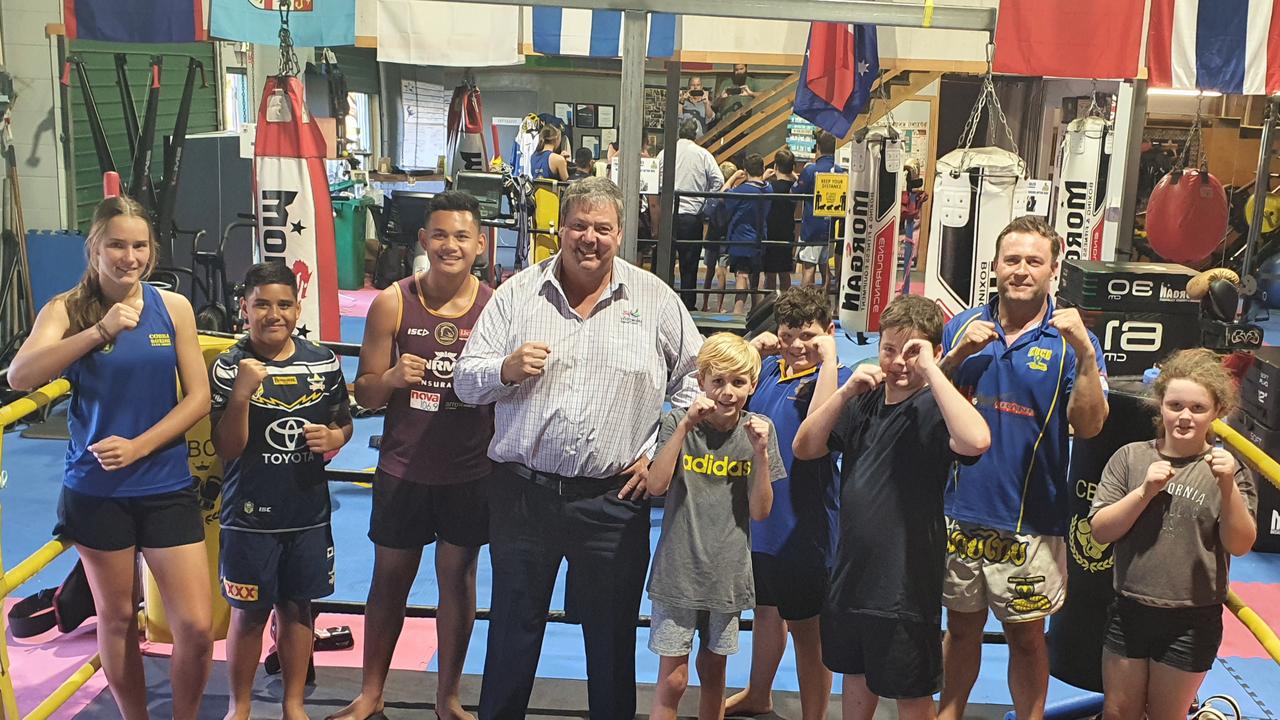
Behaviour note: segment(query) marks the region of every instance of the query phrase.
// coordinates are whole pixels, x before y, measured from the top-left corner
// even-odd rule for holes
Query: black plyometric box
[[[1280,389],[1280,348],[1274,347],[1265,347],[1257,350],[1253,353],[1254,359],[1245,376],[1246,381],[1251,381],[1264,388],[1271,388]]]
[[[1280,490],[1258,471],[1251,471],[1257,496],[1257,535],[1253,549],[1260,552],[1280,553]],[[1275,430],[1265,425],[1256,418],[1244,412],[1236,411],[1227,420],[1227,424],[1238,431],[1246,439],[1273,458],[1280,456],[1280,430]]]
[[[1246,377],[1240,388],[1240,404],[1245,414],[1269,428],[1275,428],[1280,427],[1280,388],[1263,386],[1256,380]]]
[[[1195,270],[1182,265],[1165,263],[1110,262],[1070,259],[1063,262],[1057,296],[1061,301],[1083,309],[1117,311],[1148,311],[1183,314],[1194,314],[1199,312],[1199,303],[1186,294],[1186,283],[1197,274]]]
[[[1104,312],[1081,308],[1080,312],[1085,325],[1098,339],[1103,349],[1107,372],[1110,376],[1140,375],[1147,369],[1164,360],[1176,350],[1196,347],[1200,340],[1200,327],[1195,319],[1186,315],[1150,312],[1112,311]],[[1062,302],[1065,307],[1074,304]]]

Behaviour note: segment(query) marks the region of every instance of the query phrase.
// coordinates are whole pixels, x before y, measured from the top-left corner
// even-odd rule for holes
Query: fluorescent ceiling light
[[[1222,93],[1215,91],[1203,91],[1191,89],[1159,88],[1152,88],[1148,90],[1148,95],[1183,96],[1194,97],[1198,96],[1203,97],[1220,97]]]

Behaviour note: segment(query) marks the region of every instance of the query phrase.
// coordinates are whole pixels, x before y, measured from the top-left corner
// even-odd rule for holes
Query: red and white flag
[[[995,37],[994,71],[1011,74],[1068,78],[1101,79],[1135,78],[1138,74],[1145,6],[1144,0],[1001,0]]]
[[[267,80],[259,110],[255,144],[255,210],[258,228],[258,250],[263,261],[283,261],[297,275],[301,313],[297,329],[298,334],[313,341],[337,341],[341,340],[333,215],[324,163],[325,143],[322,133],[307,111],[301,81],[295,77],[270,76]]]

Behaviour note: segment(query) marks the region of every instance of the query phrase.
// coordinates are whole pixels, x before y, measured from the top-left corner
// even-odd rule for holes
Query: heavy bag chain
[[[280,20],[279,41],[280,62],[278,72],[278,76],[297,76],[302,68],[295,52],[291,33],[289,26],[289,17],[293,4],[293,0],[281,0],[279,7]]]
[[[970,149],[983,109],[987,110],[989,122],[993,124],[998,120],[1004,131],[1014,155],[1020,156],[1017,144],[994,87],[992,65],[994,44],[988,42],[986,57],[986,69],[979,95],[962,131],[961,144],[965,150]]]
[[[1179,155],[1173,166],[1173,171],[1185,170],[1192,145],[1196,147],[1196,159],[1195,168],[1207,171],[1207,160],[1204,150],[1202,134],[1202,111],[1203,95],[1199,95],[1197,99],[1196,111],[1193,122]]]

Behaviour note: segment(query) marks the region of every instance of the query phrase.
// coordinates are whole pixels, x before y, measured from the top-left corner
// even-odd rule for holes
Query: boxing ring
[[[96,655],[75,670],[50,694],[24,716],[19,709],[12,677],[7,638],[6,615],[0,613],[0,720],[45,720],[61,707],[101,669]],[[5,568],[0,547],[0,603],[71,547],[69,543],[59,538],[48,542],[9,570]],[[0,427],[10,426],[71,393],[71,384],[63,378],[44,386],[16,401],[0,408]],[[1222,421],[1216,421],[1214,428],[1224,443],[1236,451],[1261,476],[1280,487],[1280,464]],[[1280,637],[1235,592],[1230,592],[1226,606],[1280,668]],[[357,603],[333,603],[338,612],[363,612],[363,606]],[[434,616],[435,608],[410,606],[408,616]],[[331,482],[352,482],[356,473],[330,472]],[[3,471],[3,435],[0,435],[0,488],[7,478]],[[552,612],[549,619],[554,622],[564,622],[563,613]],[[487,610],[479,609],[477,619],[487,619]],[[1001,642],[1000,638],[989,635],[985,642]],[[647,625],[648,618],[638,618],[638,625]],[[750,621],[743,621],[743,630],[750,630]]]

